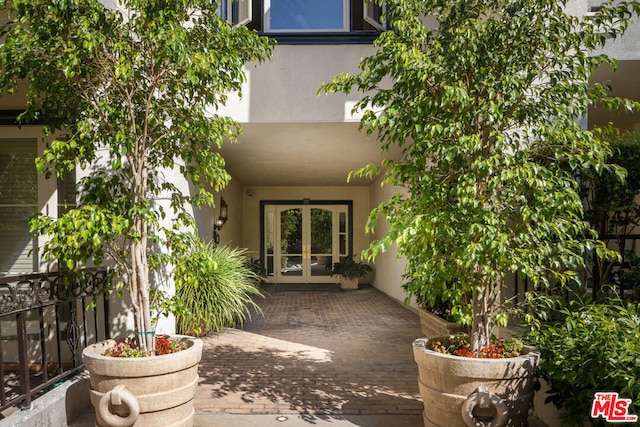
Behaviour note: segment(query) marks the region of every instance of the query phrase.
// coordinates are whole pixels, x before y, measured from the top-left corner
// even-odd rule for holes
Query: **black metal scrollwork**
[[[68,272],[37,273],[24,275],[6,276],[0,277],[0,315],[5,315],[17,311],[45,306],[59,302],[67,301],[81,297],[98,295],[105,292],[109,289],[109,270],[104,268],[94,268],[81,270],[72,274]]]
[[[76,305],[74,304],[70,304],[70,318],[64,331],[66,337],[66,341],[72,354],[73,366],[77,366],[79,354],[80,345],[80,341],[81,327],[77,320]]]

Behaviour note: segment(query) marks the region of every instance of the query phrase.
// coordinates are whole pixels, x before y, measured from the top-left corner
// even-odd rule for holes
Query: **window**
[[[365,0],[222,0],[220,7],[220,15],[229,22],[235,25],[245,25],[251,29],[267,34],[283,42],[299,40],[303,42],[313,40],[320,42],[325,42],[333,37],[337,42],[370,42],[385,28],[381,19],[384,8],[376,3]]]
[[[282,32],[337,31],[349,31],[349,0],[264,0],[264,10],[263,19],[265,32]]]
[[[0,274],[9,272],[20,273],[38,271],[37,260],[35,239],[30,235],[28,221],[30,216],[38,210],[37,174],[34,162],[36,155],[36,139],[1,139],[0,144]]]
[[[54,189],[50,187],[50,183],[45,184],[41,183],[40,188],[35,162],[37,150],[37,138],[1,138],[0,143],[0,275],[7,273],[30,273],[39,270],[39,261],[37,247],[37,239],[30,234],[29,227],[29,218],[39,211],[38,200],[39,193],[42,199]],[[67,171],[62,179],[57,179],[57,217],[76,205],[76,171]],[[50,211],[46,208],[46,214],[55,218],[55,211]]]

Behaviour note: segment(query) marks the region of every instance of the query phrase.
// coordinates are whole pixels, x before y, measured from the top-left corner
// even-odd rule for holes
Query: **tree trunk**
[[[153,332],[151,323],[150,298],[149,266],[147,256],[148,223],[146,218],[141,215],[135,218],[133,227],[136,237],[132,243],[131,257],[132,261],[131,293],[136,317],[136,327],[139,335],[138,340],[140,348],[146,353],[150,353],[153,348]],[[144,164],[144,160],[140,160],[142,166],[133,168],[132,206],[144,206],[148,201],[146,197],[147,185],[147,170]]]
[[[486,346],[489,344],[490,336],[490,304],[489,297],[490,287],[485,285],[482,289],[473,291],[472,298],[472,324],[470,340],[471,342],[471,347],[474,352],[478,352],[481,348]]]

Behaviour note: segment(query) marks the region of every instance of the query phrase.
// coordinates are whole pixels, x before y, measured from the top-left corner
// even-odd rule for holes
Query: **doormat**
[[[265,283],[260,285],[261,289],[269,293],[283,291],[321,291],[340,292],[340,285],[335,283],[317,284],[318,283],[308,284],[293,284],[289,283],[285,284],[277,284]]]

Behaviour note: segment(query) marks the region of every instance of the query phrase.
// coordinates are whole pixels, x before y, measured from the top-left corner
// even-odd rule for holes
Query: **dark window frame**
[[[312,32],[281,32],[273,31],[267,32],[263,31],[264,4],[263,0],[225,0],[233,2],[230,9],[232,13],[226,13],[222,16],[232,15],[230,21],[236,25],[244,25],[260,34],[277,40],[279,44],[290,44],[294,45],[309,44],[371,44],[382,33],[383,23],[378,28],[367,21],[364,11],[365,0],[350,0],[349,15],[350,27],[348,32],[328,32],[324,31]],[[250,19],[239,20],[240,13],[238,9],[238,1],[250,1]],[[380,16],[381,8],[376,3],[375,7],[375,17]]]

